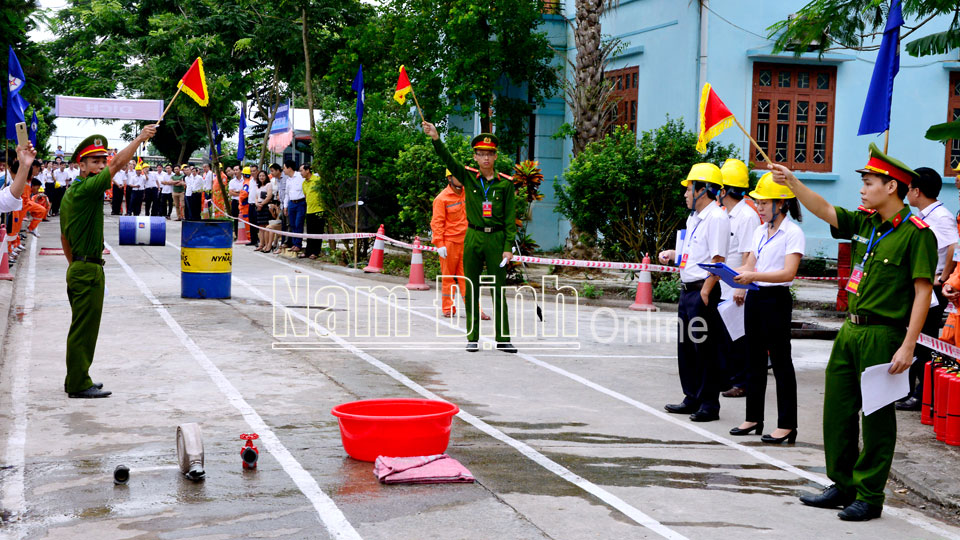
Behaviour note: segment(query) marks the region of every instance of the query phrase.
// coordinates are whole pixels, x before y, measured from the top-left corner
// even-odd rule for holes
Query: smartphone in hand
[[[16,129],[17,138],[18,146],[25,147],[29,142],[29,138],[26,125],[23,121],[15,125]]]

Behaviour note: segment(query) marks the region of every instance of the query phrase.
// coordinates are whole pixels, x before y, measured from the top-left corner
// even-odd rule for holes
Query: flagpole
[[[413,89],[412,84],[410,85],[411,93],[412,95],[417,109],[422,121],[425,122],[425,120],[424,116],[420,107],[414,90]]]
[[[172,105],[176,98],[180,93],[182,89],[182,85],[178,85],[178,90],[165,109],[156,123],[158,124],[162,121],[169,109]]]
[[[357,144],[357,161],[356,170],[355,199],[355,215],[354,232],[358,233],[358,217],[360,201],[359,198],[359,184],[360,162],[360,145],[358,139]],[[354,251],[354,269],[358,268],[358,248],[359,238],[355,238],[353,243]]]
[[[748,138],[754,146],[760,153],[764,160],[769,164],[774,164],[769,157],[759,145],[756,141],[749,133],[739,122],[734,115],[733,119],[736,124],[741,130]]]
[[[888,129],[884,131],[884,154],[888,153],[889,133],[889,129]]]

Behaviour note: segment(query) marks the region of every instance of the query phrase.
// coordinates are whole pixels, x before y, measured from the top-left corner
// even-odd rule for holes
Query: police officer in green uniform
[[[93,361],[102,313],[105,282],[103,267],[103,208],[104,192],[111,187],[113,176],[124,168],[141,144],[153,137],[157,128],[151,125],[144,128],[140,135],[107,163],[107,138],[101,135],[93,135],[83,140],[74,152],[72,159],[80,164],[80,176],[71,183],[62,200],[60,221],[62,246],[69,265],[66,276],[68,298],[73,313],[67,339],[66,354],[67,374],[65,380],[65,390],[70,398],[105,398],[112,393],[102,389],[102,383],[94,383],[89,376],[89,369]]]
[[[844,508],[837,516],[846,521],[865,521],[881,516],[885,487],[896,443],[896,421],[893,403],[862,417],[863,449],[859,449],[860,376],[864,369],[877,364],[892,363],[889,372],[896,375],[910,368],[915,346],[928,311],[937,261],[937,243],[934,232],[902,202],[911,182],[918,175],[901,162],[886,155],[871,143],[869,162],[859,172],[862,177],[861,198],[863,205],[853,212],[833,205],[804,185],[785,166],[771,165],[775,181],[788,186],[807,209],[828,223],[835,238],[852,240],[852,270],[848,285],[849,313],[834,343],[826,370],[823,419],[824,447],[827,475],[834,483],[819,494],[799,497],[804,504],[824,508]]]
[[[477,352],[480,329],[479,287],[490,285],[481,281],[481,273],[485,264],[486,270],[485,276],[493,276],[494,318],[497,350],[516,354],[517,350],[509,341],[509,321],[503,288],[506,278],[506,269],[502,262],[512,258],[511,248],[517,232],[515,217],[515,188],[509,176],[495,171],[494,166],[497,156],[497,137],[489,133],[482,133],[473,138],[471,142],[478,168],[465,167],[453,157],[440,139],[435,126],[428,122],[423,122],[423,131],[432,139],[435,150],[449,171],[464,184],[468,228],[464,242],[463,264],[466,281],[465,299],[467,315],[468,341],[466,351]]]

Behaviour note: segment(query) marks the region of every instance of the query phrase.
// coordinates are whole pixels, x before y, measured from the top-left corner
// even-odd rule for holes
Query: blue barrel
[[[233,237],[232,222],[227,220],[183,221],[181,236],[181,298],[231,298],[232,255]]]
[[[119,245],[140,245],[161,246],[165,245],[166,227],[166,219],[161,216],[121,216],[119,220]]]

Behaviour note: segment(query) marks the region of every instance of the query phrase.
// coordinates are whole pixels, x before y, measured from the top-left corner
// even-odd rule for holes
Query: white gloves
[[[447,249],[445,245],[444,247],[440,247],[437,251],[438,254],[440,258],[446,258],[447,256]]]

